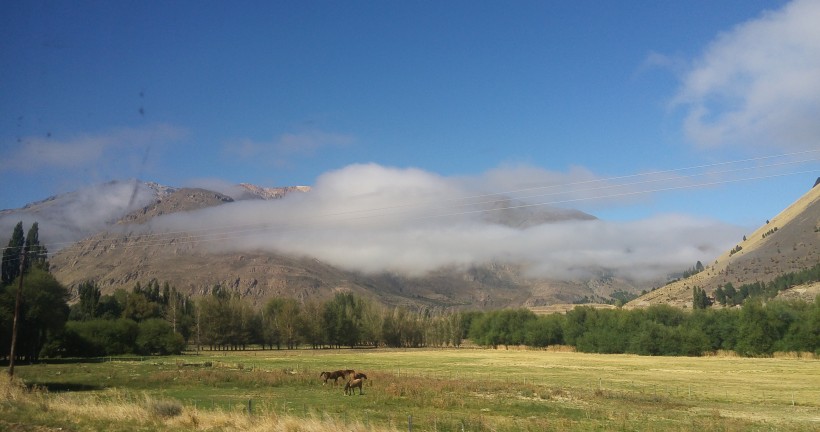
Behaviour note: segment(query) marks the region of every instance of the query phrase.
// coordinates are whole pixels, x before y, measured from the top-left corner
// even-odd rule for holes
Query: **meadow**
[[[820,361],[811,356],[780,356],[765,358],[745,358],[728,355],[704,357],[661,357],[585,354],[564,350],[460,349],[368,349],[210,352],[168,357],[127,358],[101,362],[24,365],[16,366],[16,381],[1,380],[0,430],[207,430],[222,431],[245,430],[320,431],[338,430],[487,431],[604,430],[652,431],[656,430],[805,431],[820,429]],[[362,395],[344,396],[343,383],[323,385],[318,375],[323,371],[351,368],[368,374]]]

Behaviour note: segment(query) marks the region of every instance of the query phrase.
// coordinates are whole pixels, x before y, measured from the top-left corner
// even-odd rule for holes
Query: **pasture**
[[[820,429],[820,361],[811,358],[669,357],[644,357],[628,355],[601,355],[554,351],[466,349],[346,350],[249,351],[148,358],[144,360],[17,366],[16,373],[33,392],[5,385],[0,405],[0,431],[28,424],[63,430],[285,430],[289,431],[358,430],[469,431],[619,430],[642,431],[665,430],[713,430],[736,431],[764,430],[807,431]],[[367,374],[362,394],[344,395],[344,383],[323,385],[320,372],[351,368]]]

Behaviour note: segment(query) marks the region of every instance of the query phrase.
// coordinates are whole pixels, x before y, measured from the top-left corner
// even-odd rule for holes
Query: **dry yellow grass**
[[[120,390],[109,390],[97,395],[73,393],[49,394],[41,389],[27,389],[19,379],[11,380],[0,380],[0,405],[31,406],[31,412],[55,418],[72,419],[73,424],[50,428],[50,430],[72,430],[79,425],[79,429],[88,430],[90,425],[137,425],[150,430],[183,430],[268,432],[326,432],[342,430],[367,432],[396,430],[392,428],[367,425],[354,421],[343,423],[329,416],[315,415],[307,417],[283,416],[272,413],[250,416],[244,411],[201,410],[191,407],[180,407],[180,411],[174,416],[159,415],[151,406],[158,401],[145,394],[138,400],[133,400]],[[33,430],[27,424],[19,423],[0,422],[0,430]],[[30,417],[33,424],[37,419]],[[97,429],[91,426],[90,430]]]
[[[134,425],[128,430],[165,430],[254,431],[407,430],[407,414],[413,414],[416,430],[453,430],[453,422],[473,422],[464,430],[603,430],[614,429],[637,430],[816,430],[820,423],[820,363],[813,356],[785,354],[774,358],[743,358],[727,352],[708,357],[646,357],[630,355],[599,355],[569,352],[560,347],[546,350],[463,349],[409,350],[321,350],[226,352],[209,356],[169,358],[152,363],[75,365],[58,366],[81,371],[79,375],[100,373],[96,370],[139,372],[140,390],[121,388],[60,393],[33,391],[5,379],[0,389],[0,430],[24,421],[74,430],[110,430],[113,425]],[[317,373],[330,365],[349,365],[366,372],[370,378],[364,396],[344,397],[340,387],[322,386]],[[22,366],[19,375],[44,378],[44,382],[66,375],[57,365]],[[212,362],[213,368],[182,367],[178,364]],[[214,408],[204,397],[224,398],[220,408]],[[254,398],[253,416],[249,416],[243,401]],[[175,381],[187,384],[170,389]],[[284,408],[289,401],[296,410]]]

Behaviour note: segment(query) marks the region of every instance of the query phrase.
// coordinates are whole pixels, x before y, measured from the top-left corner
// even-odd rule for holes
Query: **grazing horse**
[[[331,372],[321,372],[320,376],[324,381],[323,385],[325,385],[329,379],[333,379],[334,385],[337,384],[339,378],[343,378],[343,379],[347,377],[347,375],[355,373],[354,371],[350,370],[349,371],[343,370],[339,370]]]
[[[355,379],[367,379],[367,376],[363,373],[355,373],[353,377]]]
[[[345,395],[354,395],[354,389],[358,387],[360,396],[363,394],[362,390],[363,378],[354,379],[346,383],[344,390]]]

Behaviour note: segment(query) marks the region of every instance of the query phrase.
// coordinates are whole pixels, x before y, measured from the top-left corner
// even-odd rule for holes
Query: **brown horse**
[[[367,376],[363,373],[355,373],[353,377],[355,379],[367,379]]]
[[[363,381],[363,377],[358,379],[354,379],[346,383],[344,390],[345,395],[354,395],[354,389],[358,387],[360,396],[363,394],[362,389]]]
[[[331,372],[320,372],[320,376],[324,381],[323,385],[325,385],[329,379],[333,379],[334,385],[337,384],[338,379],[341,378],[346,379],[348,375],[352,375],[356,372],[352,370],[338,370]]]

